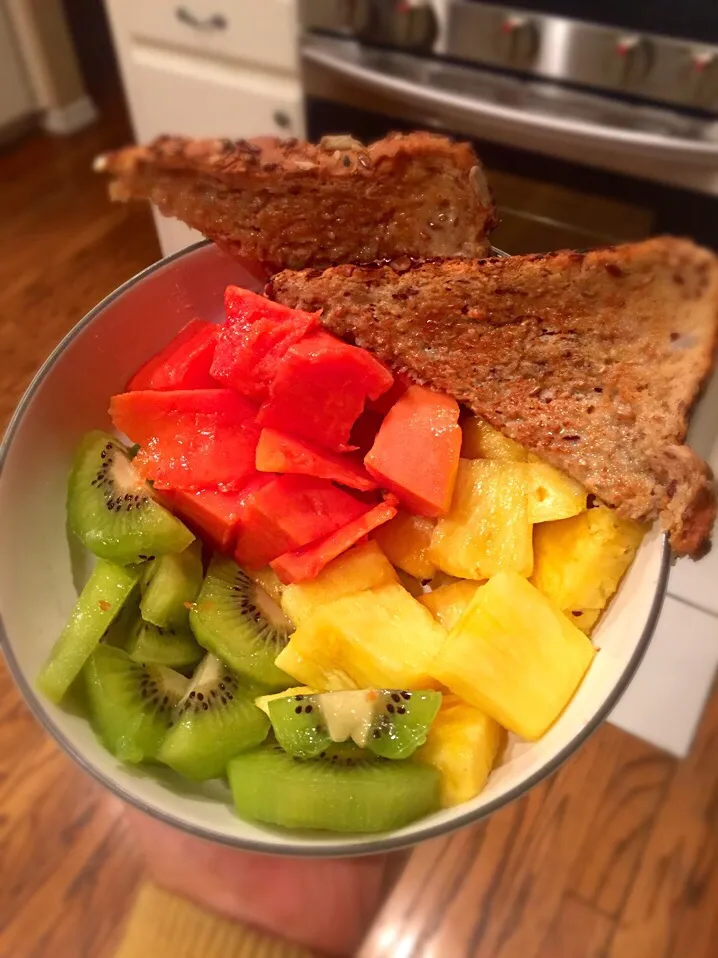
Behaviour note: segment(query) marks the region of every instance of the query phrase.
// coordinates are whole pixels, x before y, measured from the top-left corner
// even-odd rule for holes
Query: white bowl
[[[478,820],[520,796],[552,772],[581,745],[609,713],[629,683],[649,643],[664,598],[670,555],[664,538],[655,530],[648,535],[594,639],[600,650],[573,700],[550,731],[536,744],[513,742],[482,793],[473,801],[437,813],[400,830],[374,837],[284,831],[242,821],[233,811],[228,789],[220,781],[193,787],[167,771],[123,765],[101,747],[84,718],[49,703],[35,691],[35,679],[73,605],[88,564],[80,551],[69,545],[65,525],[66,481],[75,449],[83,433],[94,428],[112,428],[107,412],[109,397],[123,389],[131,373],[188,321],[196,316],[219,321],[223,315],[223,289],[230,283],[260,289],[261,280],[204,242],[157,263],[120,287],[88,314],[61,342],[30,385],[10,424],[0,452],[0,641],[13,675],[34,714],[74,760],[117,795],[153,815],[199,836],[254,851],[310,856],[368,853],[392,849],[436,836]]]

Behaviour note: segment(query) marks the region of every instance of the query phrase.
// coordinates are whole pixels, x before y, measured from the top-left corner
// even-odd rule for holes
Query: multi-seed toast
[[[113,200],[148,199],[165,215],[178,218],[235,256],[256,260],[272,268],[323,266],[340,263],[365,263],[407,255],[413,258],[482,256],[488,251],[488,234],[496,222],[494,205],[480,163],[470,145],[430,133],[393,134],[366,147],[349,136],[324,137],[317,146],[294,139],[196,140],[164,135],[147,146],[129,147],[97,158],[94,169],[110,174]]]
[[[335,333],[373,351],[395,370],[451,395],[513,439],[559,466],[624,516],[645,522],[660,518],[676,553],[697,555],[706,547],[715,515],[715,495],[708,467],[684,443],[690,409],[713,364],[718,330],[718,259],[685,239],[659,238],[640,243],[582,253],[570,251],[503,258],[357,266],[280,273],[271,280],[267,293],[281,303],[311,311],[321,309],[323,325]]]

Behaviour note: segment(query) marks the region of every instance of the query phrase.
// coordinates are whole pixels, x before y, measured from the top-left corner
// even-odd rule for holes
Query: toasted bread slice
[[[347,136],[325,137],[317,146],[302,141],[265,138],[253,140],[192,140],[164,135],[147,146],[131,147],[99,157],[94,168],[112,176],[110,194],[115,200],[144,199],[152,201],[164,215],[176,217],[201,232],[232,254],[278,268],[299,268],[349,262],[364,263],[406,255],[413,258],[481,256],[488,250],[487,235],[495,224],[495,208],[479,162],[471,146],[429,133],[393,134],[367,147]]]
[[[569,473],[622,515],[644,522],[660,518],[676,553],[697,555],[705,548],[715,516],[715,496],[708,467],[684,444],[689,411],[713,364],[718,328],[718,259],[685,239],[659,238],[645,242],[582,253],[572,251],[469,261],[456,260],[368,267],[340,266],[323,271],[283,272],[272,279],[267,294],[284,304],[312,311],[322,309],[321,321],[328,329],[369,349],[395,369],[456,398],[510,437]]]

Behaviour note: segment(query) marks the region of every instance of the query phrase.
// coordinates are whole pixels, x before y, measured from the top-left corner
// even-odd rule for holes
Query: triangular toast
[[[110,195],[117,200],[142,199],[152,201],[164,215],[175,217],[206,235],[230,254],[282,269],[351,262],[368,262],[405,255],[416,258],[484,255],[489,247],[487,236],[496,221],[494,205],[480,164],[471,146],[431,133],[392,134],[366,147],[349,136],[324,137],[317,146],[294,139],[280,140],[269,137],[247,140],[216,139],[196,140],[164,135],[147,146],[130,147],[97,158],[94,169],[111,175]]]
[[[322,309],[322,324],[335,333],[373,351],[393,369],[451,395],[506,434],[574,477],[621,515],[646,522],[659,518],[676,553],[697,555],[705,548],[715,516],[715,495],[708,467],[684,443],[690,409],[713,364],[718,330],[718,259],[710,252],[684,240],[667,237],[583,253],[572,251],[501,258],[333,267],[326,270],[285,271],[271,279],[267,294],[286,305],[312,311]]]

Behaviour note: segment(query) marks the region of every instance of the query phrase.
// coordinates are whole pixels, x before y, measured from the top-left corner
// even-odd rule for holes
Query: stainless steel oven
[[[463,0],[300,0],[301,52],[309,137],[348,131],[366,137],[379,136],[390,129],[422,126],[474,139],[491,176],[503,221],[495,242],[515,252],[633,239],[659,230],[691,235],[718,248],[718,0],[582,0],[581,6],[570,0],[525,0],[517,7]]]

